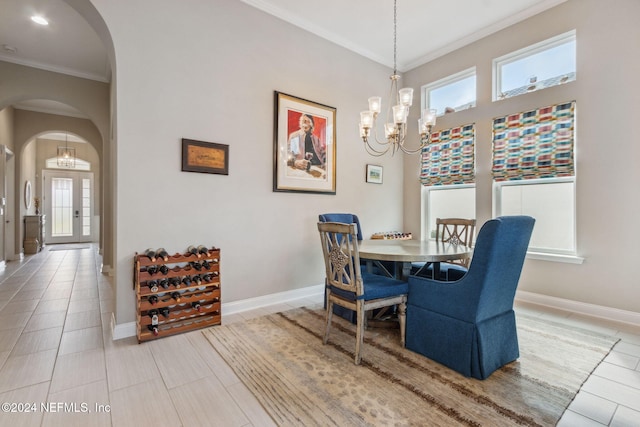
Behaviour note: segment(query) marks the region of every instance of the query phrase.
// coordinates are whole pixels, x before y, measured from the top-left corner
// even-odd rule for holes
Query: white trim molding
[[[321,284],[302,288],[263,296],[225,303],[222,304],[222,310],[223,316],[239,313],[272,305],[307,298],[314,298],[323,294],[325,285]],[[112,339],[115,340],[136,336],[137,328],[136,323],[132,322],[116,324],[115,317],[112,313],[111,323]]]
[[[636,326],[640,326],[640,313],[592,304],[560,298],[518,290],[516,293],[516,300],[529,303],[553,308],[577,314],[624,323]]]

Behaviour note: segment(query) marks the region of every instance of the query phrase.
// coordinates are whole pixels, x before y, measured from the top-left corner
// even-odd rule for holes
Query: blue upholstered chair
[[[478,235],[473,257],[467,274],[457,281],[443,282],[410,275],[407,308],[407,326],[406,347],[455,370],[466,376],[484,379],[497,369],[519,357],[519,351],[513,302],[535,220],[527,216],[505,216],[490,220],[483,225]]]
[[[324,214],[319,214],[319,222],[333,222],[349,224],[355,223],[357,227],[356,233],[358,242],[363,239],[361,227],[360,222],[357,215],[348,213],[328,213]]]
[[[356,337],[355,364],[359,364],[361,359],[361,352],[366,324],[365,312],[383,307],[398,305],[398,316],[400,327],[401,344],[404,345],[406,318],[407,283],[389,277],[361,272],[356,228],[355,224],[349,224],[330,222],[317,222],[318,229],[321,241],[326,270],[327,307],[326,314],[326,328],[323,343],[327,343],[330,331],[334,304],[356,312]]]
[[[360,222],[357,215],[348,213],[328,213],[324,214],[320,214],[318,218],[320,222],[333,222],[349,224],[356,224],[356,234],[358,242],[362,240],[362,232]],[[354,324],[356,323],[356,312],[340,306],[335,306],[333,309],[334,314],[338,315]],[[365,267],[362,262],[361,268],[363,274],[365,271]],[[325,291],[325,309],[326,307],[326,289]]]

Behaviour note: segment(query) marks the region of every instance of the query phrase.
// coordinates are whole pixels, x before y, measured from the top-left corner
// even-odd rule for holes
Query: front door
[[[64,243],[89,242],[93,240],[93,226],[92,222],[93,202],[93,173],[69,171],[45,170],[43,174],[44,213],[46,214],[45,237],[45,243],[49,244]]]

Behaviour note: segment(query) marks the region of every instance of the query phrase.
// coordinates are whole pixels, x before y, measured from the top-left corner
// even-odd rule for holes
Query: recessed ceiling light
[[[39,15],[35,15],[31,17],[31,19],[32,21],[40,25],[41,25],[45,26],[49,24],[48,20],[45,18]]]

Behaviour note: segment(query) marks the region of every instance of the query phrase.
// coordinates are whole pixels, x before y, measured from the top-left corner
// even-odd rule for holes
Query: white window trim
[[[476,66],[470,68],[448,76],[422,86],[421,89],[421,110],[429,109],[429,92],[433,90],[456,82],[472,76],[476,76]],[[476,83],[476,99],[474,99],[472,108],[476,106],[477,98],[477,80]],[[437,115],[439,116],[443,115],[443,113]]]
[[[576,30],[571,30],[571,31],[561,34],[510,53],[494,59],[492,62],[493,77],[492,88],[492,101],[498,101],[502,99],[499,96],[501,76],[501,66],[515,61],[528,56],[534,55],[538,53],[555,47],[576,39]]]
[[[574,184],[574,206],[576,206],[576,215],[577,213],[577,205],[575,200],[576,194],[576,181],[575,176],[571,177],[548,178],[536,179],[504,181],[493,182],[493,217],[501,216],[500,206],[501,208],[501,195],[500,188],[504,186],[528,185],[537,184],[546,184],[566,182],[570,182]],[[544,251],[537,249],[527,251],[527,258],[532,259],[564,263],[581,264],[584,262],[584,257],[577,255],[577,222],[574,217],[574,240],[573,245],[576,251]]]

